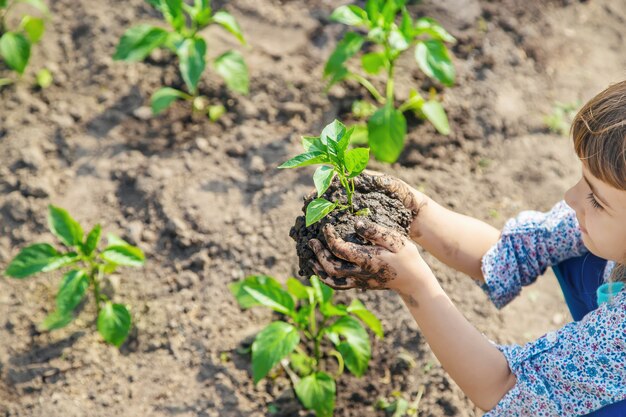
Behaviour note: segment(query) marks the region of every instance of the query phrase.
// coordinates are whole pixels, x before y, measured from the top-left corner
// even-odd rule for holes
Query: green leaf
[[[298,280],[290,276],[287,280],[286,285],[289,292],[298,299],[305,300],[309,298],[309,294],[308,287],[304,285]]]
[[[375,52],[364,54],[361,58],[361,62],[362,66],[367,73],[372,74],[378,74],[381,70],[385,68],[387,64],[387,59],[383,53]]]
[[[315,411],[317,417],[332,417],[335,405],[335,399],[336,389],[335,382],[332,377],[324,372],[318,372],[301,379],[295,386],[295,392],[301,402],[306,409],[311,409]]]
[[[177,46],[177,54],[180,60],[179,65],[182,77],[190,92],[194,95],[197,90],[197,84],[205,68],[206,63],[205,59],[206,51],[206,42],[201,38],[198,37],[186,39]]]
[[[341,167],[343,164],[343,155],[349,144],[349,136],[344,124],[335,119],[335,120],[326,126],[323,130],[320,137],[322,142],[327,146],[328,155],[332,163],[337,167]]]
[[[44,272],[55,269],[60,260],[64,259],[63,255],[57,252],[55,248],[48,244],[44,243],[31,245],[21,250],[17,256],[11,261],[4,274],[14,278],[24,278],[38,272]]]
[[[384,335],[381,322],[376,316],[365,307],[361,301],[357,299],[353,299],[350,305],[348,306],[347,311],[355,315],[369,327],[370,327],[375,334],[380,338],[384,338]]]
[[[58,329],[64,327],[70,323],[74,318],[71,312],[62,312],[57,310],[47,316],[44,320],[40,326],[44,330],[53,330]]]
[[[43,34],[44,30],[44,21],[42,18],[38,18],[31,16],[27,15],[22,18],[21,25],[19,26],[25,30],[31,43],[37,43],[41,38]]]
[[[14,81],[12,79],[8,78],[0,78],[0,87],[6,86],[12,84]]]
[[[79,223],[73,219],[67,211],[61,208],[49,205],[48,221],[49,227],[53,234],[65,245],[71,247],[78,246],[82,243],[83,235],[83,230]]]
[[[208,107],[207,113],[209,117],[209,118],[212,122],[216,122],[226,112],[226,108],[223,105],[219,104],[217,105],[212,105]]]
[[[243,309],[246,309],[255,306],[263,305],[285,314],[291,315],[295,309],[295,305],[291,296],[274,278],[264,275],[252,275],[241,281],[229,284],[229,288]]]
[[[413,40],[414,36],[413,21],[409,13],[405,7],[403,7],[402,12],[402,19],[400,27],[400,30],[406,40],[410,42]]]
[[[31,44],[22,34],[11,32],[6,32],[0,38],[0,55],[9,67],[22,75],[29,61]]]
[[[163,14],[166,19],[172,26],[176,31],[180,31],[185,25],[185,17],[183,13],[183,8],[182,6],[183,0],[161,0],[159,9]]]
[[[210,22],[211,18],[212,9],[210,5],[210,0],[194,0],[194,6],[195,12],[192,18],[197,22],[200,27],[204,26]]]
[[[290,367],[301,377],[310,375],[314,371],[315,367],[315,359],[305,354],[301,354],[296,352],[292,352],[289,357]]]
[[[334,168],[326,165],[324,165],[317,168],[313,176],[314,183],[317,191],[317,196],[321,197],[330,185],[334,176],[335,172]]]
[[[415,37],[423,34],[427,34],[435,39],[440,41],[452,43],[456,42],[456,39],[441,26],[435,19],[427,17],[422,17],[416,21],[413,32]]]
[[[189,96],[187,94],[179,90],[169,87],[162,87],[153,94],[151,98],[151,105],[153,113],[157,114],[161,112],[171,105],[172,102],[179,99],[185,99]]]
[[[378,108],[373,104],[368,101],[364,100],[355,100],[352,105],[352,114],[359,119],[366,119],[372,115]],[[353,137],[351,137],[350,143],[355,143]],[[360,132],[354,132],[358,134]],[[367,141],[363,142],[367,144]]]
[[[314,275],[310,277],[311,284],[314,290],[315,296],[319,304],[325,304],[330,302],[334,293],[333,289],[322,282],[321,281],[318,276]]]
[[[345,154],[345,161],[344,159],[346,170],[350,173],[347,178],[353,178],[360,174],[366,167],[369,161],[369,148],[358,148],[349,150]]]
[[[246,43],[241,29],[235,18],[229,13],[224,11],[219,11],[214,14],[213,19],[215,22],[219,24],[232,34],[239,40],[241,44],[245,45]]]
[[[350,316],[343,316],[330,326],[327,331],[343,337],[345,339],[337,344],[335,339],[336,348],[342,355],[344,359],[346,367],[355,375],[361,377],[367,369],[369,361],[371,357],[371,349],[367,333],[360,323],[355,319]]]
[[[71,270],[65,274],[59,288],[56,298],[57,311],[62,314],[71,313],[84,297],[86,289],[89,287],[89,280],[87,274],[82,270]]]
[[[347,32],[344,37],[337,45],[335,49],[329,58],[325,66],[324,73],[325,78],[329,77],[341,72],[341,69],[345,71],[344,64],[346,61],[360,50],[364,42],[364,38],[360,35],[354,32]]]
[[[319,136],[317,137],[312,137],[302,136],[301,139],[303,148],[307,153],[312,152],[317,152],[325,154],[327,153],[327,145],[324,144]]]
[[[389,43],[392,48],[396,51],[403,51],[409,48],[410,45],[408,40],[404,37],[404,35],[398,28],[394,27],[390,32],[389,37]]]
[[[394,108],[392,103],[388,103],[376,111],[368,121],[368,134],[370,147],[372,152],[377,159],[384,162],[392,163],[396,161],[400,154],[404,146],[404,141],[406,134],[406,120],[402,113],[398,111]]]
[[[429,100],[422,105],[421,110],[425,117],[431,122],[438,132],[444,135],[448,135],[450,133],[450,129],[448,119],[445,111],[442,105],[439,101],[435,100]]]
[[[339,316],[343,316],[347,315],[347,307],[341,304],[339,305],[334,305],[330,303],[320,304],[320,312],[326,317]]]
[[[388,27],[394,22],[396,14],[398,11],[398,3],[394,0],[388,0],[383,3],[383,5],[381,13],[385,23],[385,27]]]
[[[149,55],[152,50],[164,44],[168,37],[168,32],[161,28],[145,24],[141,24],[130,28],[124,33],[117,46],[113,59],[117,60],[134,61],[142,61]]]
[[[384,0],[367,0],[366,2],[365,9],[369,19],[371,23],[372,21],[378,27],[378,18],[380,14],[381,8]]]
[[[111,233],[107,234],[107,246],[130,246],[130,244],[117,236]]]
[[[100,255],[103,259],[111,263],[118,265],[136,267],[140,267],[144,265],[144,260],[145,258],[142,250],[137,247],[129,245],[118,245],[114,246],[108,246]]]
[[[345,5],[337,8],[333,11],[330,17],[331,20],[351,26],[362,26],[368,24],[368,17],[366,11],[359,7],[355,5]]]
[[[246,95],[249,93],[249,80],[248,69],[242,55],[236,51],[229,51],[217,57],[214,61],[214,66],[217,73],[221,75],[224,79],[228,88],[233,91]]]
[[[131,318],[130,314],[125,306],[121,304],[114,304],[110,302],[106,302],[100,311],[97,321],[97,327],[104,340],[117,347],[120,347],[127,337],[131,326]]]
[[[262,305],[280,313],[288,315],[294,315],[295,306],[292,298],[290,294],[283,290],[279,291],[263,292],[251,287],[245,286],[242,288],[253,298]]]
[[[308,152],[296,156],[285,162],[277,168],[282,169],[300,167],[316,164],[325,163],[329,162],[328,156],[326,154],[318,152]]]
[[[415,58],[420,68],[426,75],[439,81],[446,86],[453,86],[455,78],[455,70],[445,45],[439,40],[418,41],[415,50]]]
[[[314,200],[307,206],[305,218],[306,220],[306,228],[320,220],[331,212],[337,207],[337,203],[332,203],[322,198],[318,198]]]
[[[252,367],[254,383],[258,383],[261,379],[265,377],[270,370],[295,349],[300,339],[298,331],[295,327],[290,324],[280,321],[275,321],[262,330],[256,337],[252,345]]]
[[[42,68],[44,69],[39,70],[36,75],[36,80],[37,84],[41,89],[45,89],[52,85],[53,81],[53,77],[51,73],[47,68]]]
[[[82,246],[82,250],[84,254],[88,256],[91,255],[96,248],[100,240],[101,232],[101,227],[98,223],[88,234]]]

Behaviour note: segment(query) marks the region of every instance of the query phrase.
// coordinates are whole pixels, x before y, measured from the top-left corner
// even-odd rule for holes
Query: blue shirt
[[[626,416],[623,402],[626,398],[626,292],[622,291],[611,301],[598,307],[595,297],[595,289],[605,281],[614,265],[591,254],[584,246],[575,214],[564,202],[559,202],[549,213],[525,212],[506,223],[499,241],[483,257],[482,268],[486,283],[482,286],[496,306],[501,308],[518,295],[522,286],[530,284],[550,266],[555,266],[567,300],[573,315],[578,320],[525,345],[498,346],[505,356],[512,372],[516,375],[517,383],[485,417],[516,416],[583,416],[598,410],[593,416],[610,415],[615,417]]]

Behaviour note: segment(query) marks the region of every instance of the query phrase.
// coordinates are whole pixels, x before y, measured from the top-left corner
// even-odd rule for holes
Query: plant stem
[[[376,100],[381,104],[385,105],[385,99],[378,91],[371,82],[364,77],[358,74],[354,73],[349,73],[351,74],[347,77],[355,80],[365,87]]]
[[[392,104],[393,106],[394,100],[394,82],[393,78],[394,74],[394,61],[390,60],[389,64],[387,84],[386,85],[386,92],[387,102]]]
[[[344,361],[342,356],[341,353],[334,349],[328,353],[332,355],[337,359],[338,365],[338,370],[336,374],[336,378],[338,378],[343,373],[344,369]]]
[[[101,298],[100,291],[100,282],[101,268],[96,264],[91,264],[91,270],[89,275],[89,279],[93,286],[93,291],[96,305],[97,315],[99,317],[100,309],[100,302]],[[98,275],[96,278],[96,273]]]

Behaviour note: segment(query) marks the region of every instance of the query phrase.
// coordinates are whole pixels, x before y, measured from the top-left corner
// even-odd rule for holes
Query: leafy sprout
[[[105,275],[113,273],[120,266],[141,267],[144,263],[144,254],[140,249],[113,235],[108,235],[106,247],[102,251],[98,250],[102,230],[100,225],[94,226],[86,235],[78,222],[72,218],[65,209],[49,205],[48,221],[50,230],[68,250],[60,251],[48,243],[37,243],[23,248],[9,264],[5,272],[7,276],[18,279],[22,279],[40,272],[49,272],[65,267],[70,268],[63,276],[56,298],[56,309],[46,317],[41,326],[44,330],[52,330],[64,327],[74,319],[76,310],[84,298],[88,289],[91,288],[96,306],[97,320],[97,328],[104,340],[118,347],[124,342],[129,333],[131,325],[131,315],[125,305],[112,302],[101,290],[101,285]]]
[[[410,90],[409,98],[399,106],[395,106],[394,76],[397,59],[406,51],[413,47],[415,60],[423,73],[445,86],[453,86],[455,78],[455,70],[445,43],[452,43],[456,40],[434,19],[425,16],[414,21],[406,7],[406,0],[366,0],[365,9],[355,5],[339,6],[331,15],[332,20],[354,27],[355,31],[348,31],[338,44],[326,63],[323,76],[328,82],[328,88],[343,80],[353,80],[364,86],[378,104],[358,102],[352,107],[356,116],[367,120],[367,134],[372,152],[377,159],[386,162],[396,162],[403,148],[407,129],[404,112],[412,111],[419,117],[429,120],[440,133],[446,135],[450,132],[447,115],[433,90],[426,99],[414,89]],[[375,50],[361,55],[361,66],[366,75],[349,70],[345,63],[370,43],[375,44]],[[382,94],[366,76],[374,76],[385,72],[386,80],[385,90]]]
[[[354,178],[360,174],[366,167],[369,160],[369,148],[348,149],[350,139],[354,132],[354,128],[348,130],[341,121],[335,120],[324,128],[320,136],[314,137],[302,137],[302,144],[305,152],[290,159],[278,167],[282,169],[300,167],[317,164],[322,165],[316,169],[313,178],[317,193],[317,198],[310,202],[306,210],[305,218],[307,227],[317,222],[336,209],[354,211],[353,198],[355,187]],[[329,187],[336,176],[346,193],[347,204],[342,204],[338,201],[332,202],[322,197]]]
[[[360,378],[366,371],[372,354],[368,334],[363,325],[368,326],[379,338],[384,337],[381,322],[358,300],[353,300],[350,305],[336,304],[332,300],[334,291],[315,276],[310,277],[311,286],[304,285],[293,277],[286,281],[286,288],[273,278],[265,275],[255,275],[229,285],[231,291],[243,309],[259,306],[265,306],[282,315],[281,319],[271,323],[257,334],[252,345],[252,373],[255,384],[268,375],[270,371],[280,364],[290,377],[297,397],[305,408],[314,410],[318,417],[331,417],[334,411],[336,387],[335,379],[342,375],[344,368]],[[330,359],[337,362],[337,370],[332,374],[325,366]]]
[[[198,84],[207,64],[207,44],[200,31],[212,24],[217,24],[232,34],[241,44],[246,45],[241,28],[234,17],[224,10],[214,11],[209,0],[194,0],[193,7],[182,0],[146,0],[151,6],[160,11],[172,30],[146,24],[137,25],[127,30],[120,40],[113,58],[117,60],[132,61],[142,61],[156,48],[163,47],[169,49],[178,57],[181,76],[187,88],[187,92],[170,87],[162,87],[152,95],[151,104],[154,115],[168,108],[175,101],[181,99],[191,102],[194,111],[205,112],[214,122],[226,111],[222,104],[209,105],[210,100],[198,94]],[[248,69],[242,56],[238,51],[230,50],[214,58],[212,62],[213,69],[222,77],[230,90],[242,94],[248,94],[249,84]]]
[[[40,41],[43,35],[45,28],[45,21],[44,17],[48,14],[48,7],[40,0],[0,0],[0,57],[9,68],[22,75],[27,67],[30,59],[32,46]],[[23,15],[17,28],[10,29],[7,24],[7,17],[13,8],[21,4],[26,4],[37,10],[41,16],[33,16],[29,14]],[[0,86],[9,84],[13,82],[10,78],[0,78]]]

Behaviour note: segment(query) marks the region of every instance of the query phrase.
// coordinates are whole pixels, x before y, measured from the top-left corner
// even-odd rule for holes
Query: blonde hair
[[[572,124],[571,129],[575,150],[578,156],[585,164],[593,176],[617,189],[626,190],[626,80],[611,85],[588,102],[579,110]],[[626,265],[622,263],[615,266],[609,281],[626,281]]]

